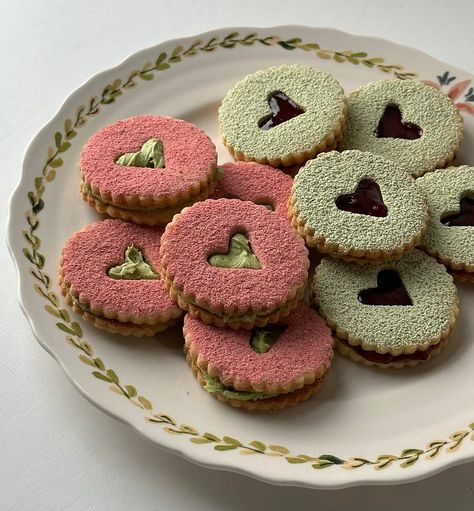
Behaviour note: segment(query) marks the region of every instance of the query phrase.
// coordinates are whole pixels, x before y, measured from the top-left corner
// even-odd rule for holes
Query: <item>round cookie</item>
[[[309,267],[308,252],[301,237],[294,231],[287,220],[265,208],[252,203],[233,199],[219,199],[200,202],[185,210],[168,224],[162,238],[161,255],[161,272],[172,297],[180,306],[194,316],[219,327],[250,328],[277,322],[296,306],[303,294]]]
[[[294,179],[289,209],[293,225],[306,240],[307,245],[332,256],[360,262],[379,262],[400,257],[411,250],[420,240],[422,232],[426,225],[426,205],[424,197],[414,179],[392,162],[374,154],[354,150],[341,153],[334,151],[319,156],[305,165]]]
[[[428,227],[422,239],[422,245],[426,251],[437,258],[441,262],[446,265],[456,280],[474,282],[474,167],[462,166],[439,170],[424,176],[416,181],[427,197],[429,216]]]
[[[146,225],[165,224],[184,207],[205,199],[212,193],[220,174],[217,164],[217,156],[215,146],[206,134],[195,126],[182,120],[166,117],[143,115],[118,121],[100,130],[91,137],[83,149],[80,160],[82,198],[100,213]]]
[[[337,337],[336,348],[344,355],[368,365],[399,368],[408,365],[412,366],[427,360],[444,346],[458,316],[458,300],[457,291],[452,278],[443,266],[430,256],[417,249],[399,260],[387,262],[380,265],[360,265],[325,257],[317,268],[312,285],[312,298],[319,310]]]
[[[267,68],[250,75],[239,82],[227,93],[219,109],[219,123],[224,142],[235,159],[271,164],[273,166],[290,166],[310,159],[320,152],[333,149],[341,138],[345,123],[346,111],[346,102],[343,90],[339,83],[329,74],[313,67],[295,64]]]
[[[442,92],[421,82],[393,79],[373,82],[358,89],[348,96],[347,127],[339,147],[340,150],[357,149],[379,154],[392,161],[415,177],[420,176],[427,172],[450,164],[461,143],[463,136],[463,119],[451,100]]]
[[[204,388],[219,400],[227,402],[233,406],[253,410],[280,409],[306,399],[319,388],[330,366],[333,356],[333,341],[330,330],[324,321],[314,310],[302,303],[288,316],[277,324],[251,330],[234,330],[218,328],[204,323],[186,314],[184,322],[185,350],[188,362]]]
[[[293,181],[291,177],[287,175],[283,172],[270,166],[251,162],[237,162],[235,163],[227,163],[221,166],[223,174],[213,194],[210,198],[214,199],[221,198],[235,198],[245,201],[250,201],[256,204],[262,205],[288,219],[288,201]]]
[[[151,336],[175,324],[182,312],[176,303],[172,301],[159,274],[159,257],[161,230],[152,227],[140,226],[119,220],[108,219],[91,224],[71,236],[62,251],[59,273],[59,282],[67,303],[77,312],[100,328],[110,332],[136,336]]]

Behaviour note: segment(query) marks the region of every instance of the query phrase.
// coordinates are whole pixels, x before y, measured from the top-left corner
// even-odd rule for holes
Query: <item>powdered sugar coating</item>
[[[108,219],[90,224],[70,237],[63,250],[61,260],[61,267],[65,280],[70,286],[71,293],[85,302],[89,302],[92,309],[101,308],[107,316],[128,315],[132,312],[134,316],[153,316],[163,313],[169,313],[176,318],[180,313],[177,304],[171,300],[162,279],[146,280],[117,280],[108,276],[107,271],[112,267],[123,263],[125,250],[132,244],[141,250],[146,260],[157,273],[160,267],[159,257],[161,229],[137,225],[119,220]]]
[[[445,267],[423,251],[415,249],[400,260],[385,262],[378,265],[350,263],[330,258],[323,258],[316,270],[312,285],[312,296],[320,311],[340,338],[351,340],[351,344],[360,344],[364,349],[396,355],[427,349],[427,347],[445,337],[453,325],[458,301],[457,289]],[[378,274],[383,270],[392,270],[398,273],[412,302],[410,306],[395,305],[391,306],[384,305],[380,306],[363,304],[358,298],[360,291],[376,287]]]
[[[336,151],[325,153],[310,161],[300,170],[294,181],[292,193],[294,201],[294,208],[298,213],[298,220],[329,243],[336,245],[347,251],[355,249],[363,252],[378,251],[391,251],[410,244],[421,232],[425,225],[426,204],[425,199],[414,179],[392,162],[379,155],[355,150],[349,150],[341,153]],[[336,199],[341,195],[354,192],[359,183],[362,179],[368,179],[377,183],[389,212],[385,217],[357,214],[339,209],[336,204]]]
[[[92,186],[100,189],[101,193],[110,194],[114,197],[133,196],[161,197],[187,191],[201,181],[205,181],[209,173],[216,167],[217,159],[215,146],[206,134],[194,125],[179,119],[147,115],[131,117],[114,123],[100,130],[91,137],[83,149],[80,160],[81,171],[86,181]],[[143,144],[151,138],[158,138],[163,142],[164,150],[165,167],[161,169],[118,165],[114,162],[123,154],[140,150]]]
[[[271,204],[275,212],[288,219],[288,201],[290,194],[293,181],[292,178],[280,170],[267,165],[260,164],[252,162],[236,162],[234,163],[227,163],[220,166],[224,171],[222,179],[218,182],[217,187],[214,193],[210,198],[214,199],[223,198],[235,198],[245,201],[249,201],[259,204]]]
[[[421,82],[409,80],[392,79],[373,82],[358,89],[348,96],[347,126],[345,134],[339,146],[340,150],[357,149],[378,154],[397,163],[399,167],[416,177],[442,166],[451,161],[463,138],[463,119],[451,100],[442,92]],[[423,134],[419,139],[411,140],[399,138],[378,138],[375,133],[379,121],[388,105],[397,105],[401,111],[403,122],[415,124],[421,128]]]
[[[309,263],[307,250],[302,239],[292,228],[288,221],[268,210],[255,204],[234,199],[217,199],[196,203],[175,217],[172,223],[168,224],[162,238],[162,263],[175,288],[187,296],[191,296],[202,306],[240,314],[252,310],[273,310],[288,301],[305,283]],[[208,262],[208,258],[215,253],[227,254],[230,237],[237,233],[243,233],[248,237],[252,249],[263,267],[259,270],[249,269],[233,269],[213,267]]]
[[[291,155],[311,151],[329,136],[339,129],[345,118],[345,98],[343,89],[334,77],[322,70],[309,66],[298,64],[286,64],[265,69],[249,75],[239,82],[228,92],[219,109],[219,124],[226,144],[256,160],[263,159],[284,159]],[[295,117],[269,130],[261,130],[257,122],[270,112],[268,97],[274,91],[281,91],[305,110],[304,114]]]
[[[268,352],[263,354],[254,352],[250,344],[252,332],[248,331],[224,329],[205,324],[189,315],[185,315],[184,328],[187,349],[198,356],[198,364],[205,361],[209,374],[219,374],[219,379],[226,385],[243,385],[255,388],[270,388],[282,390],[290,385],[311,375],[321,376],[329,367],[333,356],[333,341],[330,330],[323,319],[310,307],[302,303],[291,314],[278,323],[289,325]]]
[[[416,182],[425,193],[428,202],[429,218],[428,228],[422,240],[422,244],[431,253],[435,255],[441,260],[450,264],[457,269],[474,268],[474,226],[462,226],[450,227],[443,224],[440,219],[447,215],[459,212],[461,199],[465,196],[473,197],[474,191],[474,167],[465,165],[458,167],[453,167],[436,171],[419,178]]]

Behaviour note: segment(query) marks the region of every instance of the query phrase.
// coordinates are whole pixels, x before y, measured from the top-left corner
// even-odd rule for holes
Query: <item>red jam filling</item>
[[[284,93],[280,91],[275,91],[268,95],[268,103],[272,113],[265,116],[259,120],[258,125],[261,130],[268,130],[293,118],[302,114],[306,111],[298,105]]]
[[[432,351],[435,347],[435,345],[430,346],[424,351],[418,350],[413,353],[409,354],[393,355],[389,353],[385,353],[383,354],[372,351],[365,350],[358,346],[354,346],[350,345],[344,340],[341,341],[348,346],[355,352],[369,361],[381,364],[387,364],[392,362],[410,360],[417,360],[424,361],[428,360]]]
[[[415,124],[403,122],[401,112],[398,106],[394,105],[388,105],[379,121],[375,134],[379,138],[397,138],[413,140],[421,138],[422,133],[421,128]]]
[[[383,200],[379,185],[375,182],[369,179],[363,179],[358,184],[355,192],[347,194],[341,195],[335,201],[338,209],[354,213],[379,217],[387,217],[388,210]]]
[[[381,270],[377,276],[377,287],[361,290],[358,295],[358,300],[365,305],[391,306],[395,305],[408,306],[414,305],[404,286],[398,272],[391,270]]]
[[[460,202],[460,209],[459,213],[454,214],[445,216],[441,218],[441,223],[447,226],[474,226],[474,198],[470,197],[463,197]]]

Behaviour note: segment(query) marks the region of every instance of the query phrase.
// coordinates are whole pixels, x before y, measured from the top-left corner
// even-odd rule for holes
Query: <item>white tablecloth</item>
[[[425,481],[397,487],[367,487],[328,492],[269,486],[238,475],[203,469],[152,447],[130,429],[95,409],[79,395],[50,356],[37,344],[17,303],[16,278],[5,244],[0,244],[2,299],[0,303],[0,510],[76,510],[97,509],[220,510],[347,509],[364,511],[421,508],[433,511],[450,508],[456,511],[474,509],[474,464],[459,466]],[[350,2],[341,0],[269,0],[219,1],[105,0],[68,2],[56,0],[41,2],[32,0],[10,1],[2,0],[1,4],[0,133],[1,154],[0,205],[0,235],[4,240],[7,214],[6,202],[19,177],[22,156],[29,141],[36,131],[51,118],[65,97],[92,75],[116,64],[132,52],[170,38],[191,35],[217,27],[241,25],[266,26],[282,24],[303,24],[335,27],[357,34],[378,36],[418,48],[454,65],[474,73],[474,3],[470,0],[453,0],[449,2],[388,0]]]

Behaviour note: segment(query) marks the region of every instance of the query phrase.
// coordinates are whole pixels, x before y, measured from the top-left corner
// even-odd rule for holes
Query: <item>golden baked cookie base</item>
[[[435,171],[436,169],[445,168],[453,164],[454,160],[455,160],[457,151],[458,151],[463,139],[463,134],[464,120],[458,109],[457,109],[458,126],[461,132],[461,138],[457,147],[455,148],[438,161],[433,163],[431,168],[424,171],[420,171],[419,173],[411,174],[415,179],[429,172]],[[358,96],[360,93],[367,85],[363,85],[349,94],[349,98]],[[441,94],[445,94],[442,91],[437,91]]]
[[[448,344],[448,339],[444,338],[432,349],[428,358],[424,360],[420,359],[407,359],[398,361],[394,361],[386,363],[379,363],[366,358],[355,351],[344,341],[336,337],[335,338],[335,348],[338,353],[351,359],[352,361],[359,362],[367,366],[380,368],[384,369],[391,368],[399,369],[405,367],[413,367],[429,361],[434,356],[440,353]]]
[[[271,323],[277,323],[280,319],[289,315],[291,311],[295,308],[303,297],[305,285],[297,290],[295,295],[287,301],[273,310],[265,311],[252,311],[253,314],[264,316],[259,318],[258,316],[252,320],[240,319],[237,315],[229,319],[227,311],[216,309],[212,309],[208,310],[199,304],[195,305],[194,300],[190,297],[183,296],[173,285],[172,281],[162,267],[162,277],[170,294],[171,298],[177,302],[180,308],[188,312],[191,316],[196,317],[205,323],[213,325],[221,328],[226,327],[235,330],[243,329],[248,330],[257,327],[263,327]],[[245,311],[242,315],[246,314]]]
[[[84,192],[89,189],[91,194],[106,204],[110,204],[122,209],[139,210],[162,209],[177,206],[186,202],[194,202],[194,198],[210,188],[214,188],[217,181],[216,176],[217,160],[209,168],[206,175],[200,180],[195,182],[186,190],[166,195],[158,196],[126,195],[119,195],[115,196],[110,193],[102,191],[91,183],[86,180],[81,170],[81,179],[82,183],[81,188],[85,187]]]
[[[460,263],[453,263],[451,259],[447,257],[443,256],[437,251],[428,249],[428,248],[423,246],[422,248],[430,255],[434,257],[442,264],[447,267],[448,272],[454,271],[457,272],[461,272],[460,274],[456,273],[452,274],[454,279],[459,282],[474,282],[474,265],[470,264]]]
[[[75,304],[70,295],[62,287],[61,292],[65,298],[65,302],[73,309],[73,311],[79,314],[88,321],[94,324],[95,327],[113,334],[120,334],[124,336],[145,337],[151,337],[177,324],[178,318],[165,322],[153,325],[145,324],[137,324],[130,322],[123,322],[116,320],[98,316],[86,311]]]
[[[353,249],[344,249],[338,244],[327,242],[324,236],[318,236],[313,229],[307,227],[299,215],[299,213],[295,206],[294,198],[290,197],[288,205],[288,213],[293,227],[305,240],[306,245],[316,249],[321,253],[330,255],[332,257],[342,259],[349,262],[355,262],[361,264],[369,263],[376,265],[391,260],[396,260],[411,252],[416,246],[420,244],[423,235],[427,227],[428,217],[427,207],[425,207],[423,228],[420,231],[408,244],[391,250],[384,251],[380,250],[376,251],[368,251]]]
[[[333,131],[329,133],[318,143],[310,150],[288,155],[281,158],[268,158],[264,157],[258,158],[252,157],[242,152],[235,149],[227,140],[223,135],[222,137],[223,142],[235,160],[242,161],[254,161],[263,164],[267,164],[276,167],[286,167],[302,163],[314,158],[317,154],[334,150],[342,139],[346,124],[347,110],[347,104],[344,102],[340,117]]]
[[[395,357],[404,354],[411,354],[417,351],[425,351],[429,346],[438,344],[449,336],[456,322],[459,312],[459,301],[457,298],[456,301],[451,312],[447,328],[441,332],[439,336],[429,339],[422,343],[414,344],[404,349],[403,348],[388,350],[384,352],[379,351],[377,345],[366,342],[362,338],[357,338],[349,334],[349,332],[339,326],[328,318],[318,306],[318,313],[324,318],[331,329],[335,337],[347,342],[349,345],[358,346],[367,351],[373,351],[381,353],[388,353]],[[312,296],[312,301],[317,305],[317,299]]]
[[[265,380],[258,384],[252,384],[246,380],[226,379],[216,367],[209,364],[207,360],[203,358],[199,351],[191,349],[192,342],[190,337],[184,327],[183,334],[185,339],[184,350],[188,359],[199,368],[203,370],[212,377],[217,379],[227,386],[232,386],[236,391],[253,392],[263,392],[269,394],[284,394],[298,390],[306,386],[312,385],[315,381],[324,378],[331,365],[333,354],[327,364],[312,372],[302,375],[297,379],[284,385],[273,385]]]
[[[313,383],[293,391],[264,399],[258,400],[247,400],[229,399],[218,393],[211,393],[214,397],[220,401],[225,402],[236,408],[242,408],[249,411],[259,410],[263,411],[272,410],[280,410],[289,406],[294,406],[299,403],[306,400],[319,389],[324,380],[324,376],[314,381]],[[193,372],[201,386],[205,388],[205,381],[201,372],[191,358],[187,352],[186,358]]]
[[[124,209],[111,204],[107,204],[87,193],[81,190],[82,198],[90,206],[94,208],[101,214],[103,214],[126,221],[131,221],[137,224],[151,226],[165,225],[171,221],[176,214],[180,213],[183,208],[190,206],[196,202],[205,200],[214,192],[214,186],[197,196],[193,197],[193,201],[184,203],[173,207],[158,209],[152,209],[147,211],[141,210],[134,210]]]
[[[460,272],[456,273],[449,271],[448,267],[448,271],[452,276],[455,282],[460,283],[474,283],[474,272]]]
[[[164,312],[162,311],[152,315],[142,316],[137,316],[131,311],[126,314],[115,311],[105,311],[91,303],[81,295],[79,291],[73,289],[70,282],[68,282],[64,274],[61,261],[58,279],[62,294],[70,301],[69,305],[74,305],[74,310],[81,313],[87,320],[86,314],[101,320],[106,320],[119,323],[113,328],[123,325],[129,326],[131,331],[133,327],[141,327],[138,331],[146,331],[145,327],[149,327],[148,331],[155,333],[169,327],[165,326],[160,330],[157,330],[161,325],[173,325],[182,314],[182,310],[177,305],[168,311]],[[76,305],[80,302],[81,306]],[[154,335],[152,333],[147,335]]]

